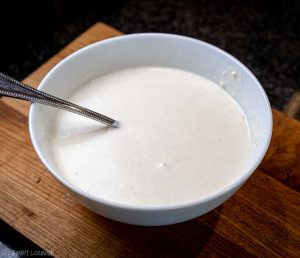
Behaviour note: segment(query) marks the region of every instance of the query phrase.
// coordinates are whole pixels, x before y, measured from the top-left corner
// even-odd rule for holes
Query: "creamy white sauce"
[[[185,71],[160,67],[138,67],[115,72],[96,79],[78,90],[68,99],[71,101],[121,121],[120,128],[108,128],[95,121],[64,111],[59,111],[54,128],[53,144],[52,148],[56,165],[64,176],[74,185],[94,195],[111,201],[130,204],[153,205],[179,204],[185,202],[194,201],[227,187],[240,175],[246,163],[250,144],[249,131],[246,119],[238,105],[226,92],[212,82],[198,75]]]

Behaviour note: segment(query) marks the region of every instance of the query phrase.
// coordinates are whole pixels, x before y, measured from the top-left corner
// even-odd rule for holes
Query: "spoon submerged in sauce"
[[[29,101],[33,103],[37,103],[46,105],[65,110],[83,116],[90,118],[111,127],[119,127],[119,121],[113,119],[104,115],[83,107],[67,101],[56,97],[42,91],[33,88],[4,74],[0,72],[0,96],[4,96],[17,99],[25,100]]]

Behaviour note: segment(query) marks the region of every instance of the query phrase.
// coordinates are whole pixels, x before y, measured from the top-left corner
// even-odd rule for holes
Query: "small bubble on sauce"
[[[238,74],[237,71],[233,70],[231,73],[232,78],[235,80],[238,78]]]
[[[223,89],[226,85],[225,81],[221,80],[220,83],[220,85]]]
[[[167,164],[165,162],[161,162],[160,164],[159,162],[159,167],[161,168],[165,168]]]

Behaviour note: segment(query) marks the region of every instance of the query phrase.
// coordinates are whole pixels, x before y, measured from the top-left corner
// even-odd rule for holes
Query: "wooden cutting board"
[[[287,117],[278,111],[273,110],[274,120],[274,131],[271,146],[265,159],[259,168],[242,188],[229,200],[221,206],[205,215],[191,221],[172,226],[158,227],[142,227],[128,225],[112,221],[95,214],[78,204],[46,170],[35,154],[29,138],[27,125],[28,103],[1,98],[0,103],[0,218],[56,257],[221,257],[249,257],[253,256],[268,257],[300,257],[300,196],[299,192],[300,180],[300,123]],[[122,33],[104,24],[97,23],[25,79],[24,82],[32,86],[36,87],[48,71],[58,62],[71,53],[91,43],[121,34]]]

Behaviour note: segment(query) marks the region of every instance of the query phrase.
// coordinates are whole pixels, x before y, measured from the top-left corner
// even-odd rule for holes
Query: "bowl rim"
[[[35,115],[38,111],[34,102],[30,107],[29,112],[29,132],[32,144],[39,158],[47,169],[60,183],[73,192],[97,203],[108,206],[123,209],[145,211],[156,211],[173,210],[196,206],[213,200],[225,195],[235,189],[238,189],[252,174],[261,162],[267,151],[271,140],[273,123],[271,106],[263,88],[257,79],[247,67],[237,59],[223,50],[209,43],[196,39],[180,35],[164,33],[137,33],[135,34],[122,35],[99,41],[84,47],[76,51],[62,60],[51,69],[39,84],[38,89],[42,90],[46,82],[51,76],[57,70],[67,62],[79,55],[94,48],[104,45],[116,42],[130,39],[131,40],[157,37],[183,41],[199,44],[200,47],[209,48],[230,59],[246,72],[255,83],[259,89],[263,97],[265,105],[268,115],[266,125],[267,126],[266,130],[267,134],[263,138],[263,142],[262,146],[259,150],[256,160],[244,169],[240,176],[235,179],[228,187],[221,189],[209,195],[201,197],[195,200],[177,204],[155,205],[142,205],[126,203],[121,203],[105,199],[86,192],[74,185],[67,180],[50,166],[38,142],[37,134],[35,134],[34,124],[36,120]]]

